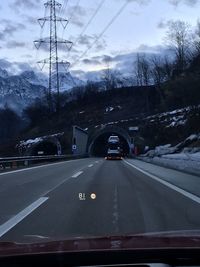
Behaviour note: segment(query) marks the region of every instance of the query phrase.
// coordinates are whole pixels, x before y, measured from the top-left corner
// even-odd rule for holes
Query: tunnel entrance
[[[120,147],[122,150],[123,155],[125,156],[129,154],[130,150],[129,144],[126,138],[120,134],[116,132],[105,132],[103,133],[98,135],[94,140],[90,148],[90,150],[89,152],[91,156],[100,157],[105,157],[107,153],[109,147],[110,148],[112,149],[113,148],[108,146],[108,138],[112,135],[116,135],[119,137],[120,141]]]
[[[40,143],[36,145],[35,145],[32,151],[32,155],[35,156],[42,155],[40,156],[45,155],[57,155],[58,151],[57,146],[55,143],[49,141],[45,141]]]

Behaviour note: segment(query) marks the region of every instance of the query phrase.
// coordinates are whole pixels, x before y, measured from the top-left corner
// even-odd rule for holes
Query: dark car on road
[[[116,149],[117,150],[113,150],[109,149],[107,153],[106,159],[109,160],[121,160],[122,159],[122,155],[120,151]]]

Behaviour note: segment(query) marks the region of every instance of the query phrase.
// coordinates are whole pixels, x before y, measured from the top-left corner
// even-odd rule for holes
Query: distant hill
[[[18,75],[10,75],[7,71],[0,68],[0,108],[2,108],[6,105],[15,111],[19,114],[23,111],[23,109],[32,104],[37,98],[40,99],[44,97],[46,89],[48,86],[48,77],[41,73],[36,73],[33,71],[26,71]],[[76,78],[72,77],[70,73],[60,73],[60,88],[61,92],[71,89],[75,86],[81,86],[85,83]]]

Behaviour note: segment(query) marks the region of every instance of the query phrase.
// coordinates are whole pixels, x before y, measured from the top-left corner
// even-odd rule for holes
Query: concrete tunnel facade
[[[110,135],[118,135],[120,139],[120,142],[125,153],[125,154],[130,155],[131,153],[131,138],[127,131],[125,129],[118,127],[112,126],[108,126],[98,131],[91,136],[88,141],[88,152],[89,156],[105,156],[107,149],[106,144],[107,146],[107,141]]]

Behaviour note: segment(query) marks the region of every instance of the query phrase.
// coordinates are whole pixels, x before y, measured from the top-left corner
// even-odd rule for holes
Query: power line
[[[69,0],[64,0],[63,3],[61,10],[60,8],[60,13],[59,14],[60,16],[64,15],[66,8],[68,4]]]
[[[72,63],[71,67],[72,67],[77,64],[78,61],[87,54],[90,49],[95,45],[108,29],[114,22],[119,16],[123,11],[129,3],[129,2],[126,1],[120,8],[117,12],[112,18],[103,30],[96,38],[92,44],[86,49],[74,63]]]
[[[73,43],[73,46],[77,46],[76,45],[78,41],[83,35],[96,16],[99,11],[103,5],[106,0],[101,0],[99,4],[92,15],[87,23],[79,35]],[[67,57],[69,56],[70,52],[69,50],[68,53]]]
[[[76,13],[77,10],[79,6],[80,0],[77,0],[75,7],[74,12],[71,12],[71,14],[69,18],[69,21],[71,21],[74,15],[74,13]]]
[[[64,15],[66,8],[68,4],[69,0],[64,0],[63,3],[62,7],[60,8],[59,15],[57,16],[61,16]],[[59,23],[57,27],[58,29],[59,31],[60,25]]]
[[[69,22],[68,24],[70,24],[70,21],[71,21],[74,15],[74,13],[76,13],[77,10],[79,6],[80,0],[77,0],[74,10],[74,12],[72,12],[71,13],[68,20]],[[63,28],[62,37],[63,39],[64,34],[64,30]],[[67,2],[66,5],[67,7],[68,1],[69,0],[65,1]]]
[[[39,51],[40,50],[36,49],[35,56],[35,62],[37,62],[38,61]],[[40,27],[40,38],[41,40],[44,32],[44,27]],[[47,8],[45,8],[44,17],[48,16],[47,15]]]
[[[106,0],[102,0],[99,4],[95,11],[91,17],[88,22],[85,26],[80,34],[80,35],[74,43],[74,46],[77,42],[79,38],[80,40],[80,38],[85,32],[95,17],[103,5]]]

